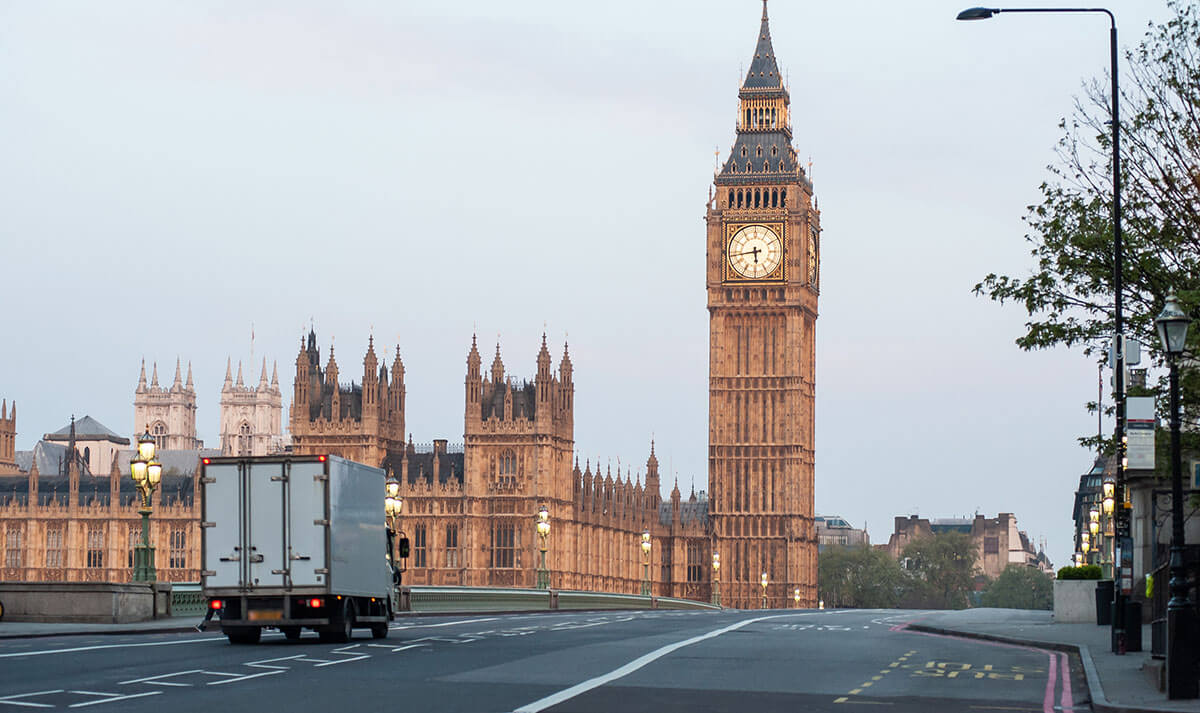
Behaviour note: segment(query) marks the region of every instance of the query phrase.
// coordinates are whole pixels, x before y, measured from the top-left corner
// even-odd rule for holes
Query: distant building
[[[52,433],[47,433],[42,437],[44,442],[68,445],[73,437],[76,446],[89,473],[105,473],[109,471],[119,452],[130,447],[130,439],[121,436],[91,417],[86,415],[77,421],[73,417],[70,424]]]
[[[1052,566],[1044,554],[1035,549],[1025,532],[1018,530],[1016,517],[1010,513],[1000,513],[994,518],[988,518],[978,514],[973,518],[952,518],[928,519],[915,516],[895,518],[895,529],[887,545],[888,552],[896,559],[901,559],[905,547],[915,539],[945,532],[958,532],[969,535],[978,552],[978,572],[990,578],[996,578],[1009,564],[1018,564],[1052,571]]]
[[[160,450],[195,450],[203,447],[202,442],[196,438],[196,394],[193,384],[191,366],[189,362],[186,384],[182,381],[180,363],[178,359],[174,380],[171,388],[161,387],[158,382],[157,365],[153,364],[153,376],[148,386],[143,360],[139,381],[135,393],[134,433],[140,434],[148,429]]]
[[[865,529],[855,529],[844,518],[835,515],[831,516],[817,515],[814,519],[817,535],[819,551],[823,551],[828,546],[861,546],[870,544],[869,536]]]
[[[0,404],[0,474],[8,474],[17,472],[15,457],[16,415],[16,405],[15,400],[10,412],[5,398]]]
[[[120,582],[132,579],[133,551],[141,536],[140,498],[128,473],[132,451],[127,447],[108,451],[122,439],[94,419],[87,417],[51,433],[28,451],[14,451],[15,472],[0,473],[0,581],[88,581]],[[159,581],[198,582],[200,565],[199,510],[194,496],[201,458],[217,452],[196,450],[160,450],[157,457],[165,468],[161,484],[152,497],[151,543],[156,549],[156,568]],[[90,463],[108,463],[107,471],[93,471]]]
[[[227,362],[227,370],[221,392],[219,433],[221,455],[244,455],[259,456],[280,452],[284,446],[282,428],[282,397],[278,379],[277,367],[273,365],[271,380],[267,382],[266,361],[264,357],[257,387],[246,386],[243,382],[242,365],[239,361],[236,383],[231,375],[231,362]]]

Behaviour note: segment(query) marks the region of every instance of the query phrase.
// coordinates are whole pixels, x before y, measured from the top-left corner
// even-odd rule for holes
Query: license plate
[[[283,618],[283,610],[265,609],[259,610],[250,610],[248,618],[253,621],[256,620],[278,620]]]

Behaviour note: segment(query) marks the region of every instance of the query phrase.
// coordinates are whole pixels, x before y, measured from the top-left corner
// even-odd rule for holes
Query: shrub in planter
[[[1077,567],[1066,566],[1059,569],[1057,573],[1057,579],[1062,580],[1099,580],[1102,576],[1102,571],[1100,565],[1085,565]]]

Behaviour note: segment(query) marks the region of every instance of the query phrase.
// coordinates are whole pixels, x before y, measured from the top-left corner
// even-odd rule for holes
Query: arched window
[[[744,197],[743,191],[739,189],[737,192],[737,207],[742,209],[743,205]]]
[[[761,157],[762,155],[762,147],[760,144],[756,149],[756,156]]]
[[[237,440],[237,455],[252,455],[252,430],[250,425],[247,421],[243,421],[239,426]]]
[[[734,205],[734,192],[731,188],[728,194],[728,200],[727,205],[731,207]]]
[[[772,189],[772,193],[771,204],[772,207],[778,207],[778,189]]]
[[[781,204],[786,205],[786,188],[782,188],[784,189],[781,189],[780,198]]]
[[[83,457],[84,461],[90,466],[91,461],[90,460],[90,447],[84,447]]]
[[[764,160],[763,166],[763,170],[764,172],[768,172],[770,170],[769,166],[769,162],[765,161]]]
[[[150,432],[155,441],[156,449],[165,449],[167,433],[167,428],[163,422],[157,421],[151,427]]]
[[[749,162],[747,162],[746,167],[746,172],[748,173],[752,172],[752,164]]]
[[[741,156],[744,157],[747,155],[747,151],[746,147],[743,146],[741,150]]]
[[[759,189],[755,189],[754,196],[754,205],[756,208],[761,207],[761,192]]]
[[[502,487],[510,488],[515,487],[518,468],[516,454],[512,449],[505,449],[499,456],[497,460],[497,483]]]

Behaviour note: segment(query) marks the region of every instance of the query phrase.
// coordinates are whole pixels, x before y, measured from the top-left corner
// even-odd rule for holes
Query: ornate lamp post
[[[1172,518],[1170,599],[1168,604],[1166,676],[1168,699],[1190,699],[1200,697],[1200,689],[1195,671],[1196,661],[1194,648],[1195,614],[1188,600],[1189,586],[1183,557],[1184,539],[1182,472],[1180,435],[1180,392],[1177,359],[1184,352],[1187,333],[1191,320],[1182,310],[1173,291],[1168,297],[1165,306],[1156,319],[1156,327],[1169,364],[1172,489]]]
[[[714,550],[712,558],[713,578],[713,590],[711,603],[717,606],[721,606],[720,587],[719,573],[720,565],[720,553]]]
[[[550,586],[549,575],[546,564],[547,545],[547,541],[550,530],[549,513],[546,506],[542,504],[536,517],[536,530],[540,540],[540,564],[537,575],[537,588],[542,589],[549,589]]]
[[[138,511],[141,516],[141,542],[134,550],[134,563],[133,582],[156,582],[154,550],[149,541],[149,518],[152,512],[150,501],[152,494],[161,481],[162,465],[155,460],[156,452],[156,443],[147,428],[137,443],[137,452],[130,464],[131,476],[141,496],[141,506]]]
[[[392,568],[394,581],[398,585],[401,581],[401,569],[396,565],[395,548],[395,539],[398,520],[402,507],[403,500],[399,495],[399,483],[393,475],[389,475],[385,485],[385,513],[388,554],[388,561]]]
[[[794,593],[793,598],[795,603],[795,607],[798,608],[800,607],[800,601],[801,597],[800,593],[800,589],[798,587],[794,589]]]
[[[1091,563],[1088,556],[1091,548],[1089,532],[1083,532],[1081,535],[1081,543],[1080,548],[1084,556],[1085,562]]]
[[[650,571],[651,536],[648,530],[642,532],[641,541],[641,547],[643,554],[643,577],[641,589],[641,595],[646,596],[651,596]]]
[[[1114,438],[1116,445],[1116,491],[1124,496],[1127,441],[1126,422],[1125,346],[1123,308],[1123,266],[1119,91],[1117,30],[1113,13],[1105,8],[1075,8],[1063,7],[1041,8],[995,8],[975,7],[959,12],[957,20],[983,20],[1001,13],[1056,14],[1104,13],[1110,21],[1110,44],[1112,189],[1114,324],[1114,391],[1116,411]],[[1117,559],[1114,552],[1113,578],[1115,585],[1112,625],[1113,653],[1126,654],[1125,622],[1126,596],[1123,589]],[[1129,510],[1123,506],[1116,516],[1114,541],[1120,541],[1123,548],[1132,547]]]
[[[760,585],[762,588],[762,601],[761,608],[767,608],[767,598],[766,594],[768,585],[768,576],[766,572],[762,572],[760,580]]]

